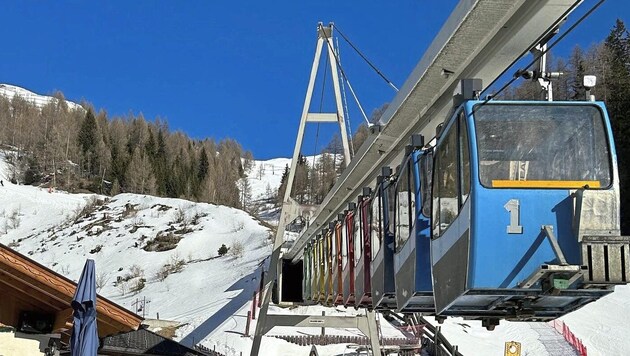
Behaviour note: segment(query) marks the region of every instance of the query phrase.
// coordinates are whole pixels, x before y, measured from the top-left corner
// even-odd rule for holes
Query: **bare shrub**
[[[97,292],[100,292],[102,288],[106,285],[108,281],[110,276],[108,273],[102,272],[96,274],[96,279],[95,281]]]
[[[69,275],[70,273],[70,265],[66,264],[66,265],[61,266],[61,274],[64,275]]]
[[[199,224],[201,218],[205,217],[208,215],[205,213],[200,213],[199,211],[195,211],[192,218],[190,219],[190,223],[191,225],[195,225]]]
[[[139,265],[135,264],[130,267],[130,271],[126,274],[123,276],[118,276],[115,285],[118,286],[123,283],[127,282],[136,278],[140,278],[144,277],[144,271]]]
[[[144,225],[144,222],[142,218],[138,216],[134,216],[131,221],[132,226],[138,228],[136,227],[140,227]]]
[[[187,218],[185,211],[181,208],[179,210],[178,208],[175,214],[175,223],[185,223],[185,222]]]
[[[237,258],[243,257],[242,256],[244,252],[244,245],[243,243],[239,241],[235,241],[229,249],[229,254],[234,257]]]
[[[98,245],[89,252],[90,254],[94,254],[100,252],[103,247],[103,245],[99,245],[101,244]]]
[[[146,279],[144,278],[138,278],[138,279],[134,281],[130,289],[130,290],[132,293],[136,293],[143,289],[145,286]]]
[[[242,221],[238,221],[233,223],[231,232],[236,232],[240,231],[244,229],[244,222]]]
[[[181,240],[181,237],[176,235],[172,232],[158,232],[155,238],[148,241],[146,245],[142,248],[146,251],[158,251],[156,252],[172,250],[177,247],[178,242]]]
[[[118,289],[122,296],[125,296],[127,292],[128,289],[127,282],[121,282],[116,284],[117,289]]]
[[[129,216],[135,216],[135,215],[137,212],[136,205],[130,203],[126,203],[124,207],[125,207],[125,209],[122,214],[122,217],[125,218]]]
[[[73,223],[79,222],[81,219],[90,217],[93,213],[97,211],[97,209],[109,200],[104,199],[104,200],[99,199],[95,196],[90,196],[87,200],[85,205],[80,204],[76,207],[71,215],[70,219],[71,219]]]
[[[173,254],[170,258],[169,262],[163,265],[156,273],[155,278],[160,282],[165,280],[168,276],[173,273],[177,273],[182,271],[186,263],[178,254]]]
[[[135,233],[139,228],[144,227],[144,222],[142,218],[136,215],[132,218],[131,223],[132,227],[129,232],[131,233]]]
[[[21,222],[20,215],[20,208],[14,208],[16,209],[12,210],[8,217],[8,223],[9,221],[8,227],[12,229],[15,229],[19,227]]]
[[[131,278],[128,279],[139,277],[143,277],[144,275],[144,271],[139,265],[135,264],[131,266],[130,270],[130,274]]]

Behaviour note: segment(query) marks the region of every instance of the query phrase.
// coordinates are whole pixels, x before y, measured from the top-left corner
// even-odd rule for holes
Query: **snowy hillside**
[[[251,169],[247,174],[249,183],[252,190],[252,199],[257,200],[263,199],[267,197],[267,188],[272,189],[270,190],[277,189],[280,185],[282,176],[286,166],[290,166],[291,160],[290,158],[279,158],[263,161],[255,161]]]
[[[143,311],[146,317],[174,320],[183,325],[177,330],[176,339],[186,344],[198,343],[228,355],[248,354],[253,339],[243,335],[253,292],[258,288],[261,268],[270,252],[270,231],[247,213],[233,208],[180,200],[130,194],[108,197],[50,192],[35,187],[14,185],[8,182],[8,168],[0,155],[0,177],[5,183],[0,189],[0,242],[75,280],[79,278],[85,259],[95,259],[100,294],[131,310],[137,310],[136,300],[147,301]],[[630,316],[630,287],[624,285],[611,295],[563,318],[572,331],[587,345],[589,355],[613,355],[630,348],[630,332],[626,323]],[[515,323],[503,322],[492,332],[487,331],[478,323],[449,317],[441,329],[465,355],[502,355],[505,341],[520,341],[523,346],[523,355],[550,355],[548,334],[555,332],[545,323]],[[256,161],[248,177],[254,199],[264,199],[268,187],[276,190],[288,159]],[[302,347],[271,337],[264,337],[263,344],[264,355],[306,355],[310,347]],[[293,309],[269,308],[274,313],[291,313],[351,315],[357,313],[352,309],[311,306]],[[270,334],[319,335],[320,328],[274,328]],[[320,355],[343,355],[346,344],[317,347]],[[379,317],[384,336],[401,336],[400,332]],[[330,334],[360,335],[357,330],[326,330]],[[227,255],[219,257],[217,252],[222,243],[231,248]]]
[[[74,280],[78,280],[86,258],[95,259],[100,294],[131,310],[136,310],[135,299],[148,300],[144,309],[145,317],[175,320],[185,325],[180,331],[179,338],[184,340],[190,331],[201,336],[186,343],[198,342],[208,336],[246,304],[258,286],[261,265],[270,252],[269,231],[247,213],[236,209],[208,204],[198,204],[178,199],[166,199],[124,193],[108,200],[104,197],[92,195],[75,195],[58,192],[51,193],[35,187],[14,185],[8,182],[6,165],[0,156],[0,177],[5,183],[0,189],[0,243],[7,245],[62,274]],[[230,248],[226,256],[218,257],[217,252],[223,243]],[[213,345],[209,338],[203,343]]]
[[[50,101],[56,100],[54,97],[36,94],[26,89],[16,86],[8,84],[0,84],[0,96],[4,96],[11,100],[16,94],[26,100],[27,102],[35,104],[37,107],[41,108],[47,105]],[[69,109],[73,110],[79,108],[83,109],[79,104],[66,100]]]
[[[249,185],[252,203],[258,207],[258,216],[270,223],[277,225],[279,219],[280,211],[275,205],[274,198],[277,190],[281,183],[281,179],[286,166],[290,164],[291,159],[287,158],[279,158],[263,161],[254,161],[252,167],[246,173],[246,178]]]

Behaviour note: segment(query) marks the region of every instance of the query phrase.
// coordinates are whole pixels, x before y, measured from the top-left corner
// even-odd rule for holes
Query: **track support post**
[[[336,123],[339,127],[343,149],[345,166],[349,166],[351,158],[340,87],[336,56],[332,40],[333,24],[325,26],[320,22],[317,27],[317,41],[315,54],[302,112],[288,178],[280,217],[270,261],[268,273],[264,274],[259,297],[261,304],[251,351],[252,356],[258,355],[263,335],[270,329],[277,318],[268,318],[268,307],[271,300],[272,284],[280,275],[279,266],[284,238],[285,226],[302,214],[298,203],[290,197],[295,178],[295,174],[304,136],[306,123]],[[311,113],[310,108],[313,91],[324,44],[328,54],[336,107],[337,113]],[[278,284],[278,301],[282,300],[281,286]]]

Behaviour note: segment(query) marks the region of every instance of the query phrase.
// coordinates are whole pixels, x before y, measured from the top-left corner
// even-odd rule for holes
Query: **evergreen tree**
[[[298,162],[297,162],[292,191],[292,196],[301,204],[311,203],[308,198],[309,172],[308,162],[304,156],[300,154],[298,157]]]
[[[239,182],[240,198],[241,202],[241,206],[248,212],[252,212],[252,189],[248,179],[243,177]]]
[[[83,168],[90,174],[94,172],[94,162],[96,154],[97,132],[97,126],[96,119],[91,108],[87,110],[84,119],[79,130],[77,139],[82,153],[85,160],[85,164]]]
[[[573,51],[570,58],[571,74],[570,72],[571,78],[569,79],[570,85],[570,99],[575,100],[584,100],[585,96],[585,89],[583,85],[583,79],[585,72],[584,61],[585,61],[583,52],[580,47],[576,46]],[[556,97],[556,93],[554,91],[554,97]]]
[[[606,81],[607,91],[607,106],[611,120],[616,146],[620,180],[621,202],[621,212],[622,234],[630,234],[630,141],[626,138],[630,137],[630,93],[630,37],[624,23],[618,20],[604,43],[609,55],[608,76]]]
[[[223,256],[223,255],[227,254],[227,253],[229,249],[225,244],[222,244],[220,248],[218,250],[218,254],[219,256]]]
[[[167,191],[167,182],[168,174],[167,167],[166,146],[163,133],[161,129],[158,132],[155,155],[153,157],[153,171],[157,184],[157,191],[159,195],[173,196],[173,191]]]
[[[290,169],[289,168],[288,164],[286,164],[281,179],[280,185],[278,189],[277,200],[277,204],[278,206],[282,206],[286,189]]]
[[[203,181],[203,179],[207,176],[209,168],[209,163],[207,153],[205,147],[202,147],[202,149],[199,156],[199,163],[196,174],[196,177],[198,181]]]
[[[119,181],[116,177],[113,182],[112,186],[110,190],[110,196],[114,196],[120,194],[121,192]]]

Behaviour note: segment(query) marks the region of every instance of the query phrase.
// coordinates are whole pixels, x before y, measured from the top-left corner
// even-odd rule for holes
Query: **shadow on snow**
[[[225,305],[183,338],[180,343],[187,346],[191,346],[201,341],[207,337],[245,305],[252,300],[253,294],[259,287],[262,266],[259,266],[254,272],[241,278],[228,288],[226,292],[238,290],[242,291],[234,297]]]

